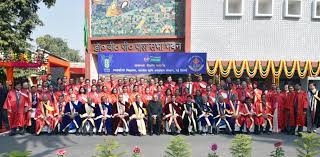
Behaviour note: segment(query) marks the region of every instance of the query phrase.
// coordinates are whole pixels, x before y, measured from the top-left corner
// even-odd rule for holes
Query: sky
[[[84,14],[84,0],[56,0],[56,4],[52,7],[48,9],[42,4],[40,5],[40,9],[38,12],[39,17],[43,22],[45,26],[37,26],[33,32],[31,36],[33,40],[32,44],[36,47],[35,40],[37,37],[42,36],[48,34],[55,37],[59,37],[67,41],[70,48],[75,49],[80,51],[80,56],[84,56],[83,36]]]

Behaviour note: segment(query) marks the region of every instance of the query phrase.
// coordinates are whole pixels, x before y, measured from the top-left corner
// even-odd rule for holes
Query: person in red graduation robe
[[[298,134],[303,131],[303,126],[305,126],[306,110],[307,112],[308,102],[307,94],[306,92],[301,90],[301,88],[300,84],[296,84],[295,87],[295,91],[288,94],[287,100],[286,103],[286,109],[288,113],[289,111],[289,120],[290,130],[290,134],[294,135],[295,133],[296,127],[298,127]]]
[[[253,113],[255,128],[255,133],[258,134],[262,133],[264,131],[265,133],[269,133],[270,132],[270,128],[272,129],[273,124],[272,121],[273,116],[272,107],[270,103],[270,102],[267,101],[266,96],[267,95],[262,95],[261,100],[258,100],[253,106]]]
[[[133,90],[130,95],[129,98],[129,103],[131,103],[135,101],[136,94],[137,96],[139,94],[139,90],[138,85],[134,85]]]
[[[182,115],[183,111],[182,109],[182,105],[176,102],[176,97],[173,95],[171,99],[171,102],[167,103],[163,109],[164,115],[165,115],[164,119],[166,120],[166,131],[175,135],[180,133],[183,128],[183,124]]]
[[[142,100],[144,104],[149,104],[149,101],[151,101],[153,97],[151,93],[150,94],[150,89],[148,86],[145,90],[145,92],[146,93],[142,94]]]
[[[247,134],[248,133],[250,133],[250,129],[252,129],[254,120],[253,121],[252,114],[252,108],[251,99],[248,97],[246,97],[244,102],[240,103],[238,109],[237,108],[238,117],[236,121],[237,124],[240,128],[240,132],[242,132],[244,128],[244,125],[246,125]]]
[[[20,129],[18,130],[20,134],[24,134],[24,130],[23,128],[25,124],[25,114],[28,110],[29,97],[23,93],[21,91],[21,84],[19,83],[18,82],[15,86],[15,90],[11,90],[8,94],[5,102],[3,107],[8,113],[9,124],[11,131],[9,135],[13,136],[14,135],[17,133],[17,129]]]
[[[23,95],[27,96],[27,98],[28,102],[27,100],[28,108],[27,106],[28,112],[25,113],[25,128],[30,127],[31,125],[31,112],[30,112],[32,108],[32,101],[31,92],[29,90],[29,84],[28,82],[24,82],[22,86],[22,90],[20,91],[24,94]]]
[[[56,125],[57,127],[58,122],[58,118],[59,112],[56,107],[55,104],[52,104],[48,97],[48,95],[43,95],[42,100],[37,106],[35,118],[36,122],[36,135],[39,135],[42,131],[42,130],[46,125],[48,128],[48,133],[50,133],[55,130]]]
[[[207,86],[206,89],[206,91],[202,93],[202,97],[203,96],[207,97],[208,102],[211,104],[217,103],[216,102],[216,94],[214,91],[213,93],[210,86]]]
[[[92,85],[91,88],[91,92],[88,93],[88,98],[92,98],[90,99],[94,102],[92,103],[99,104],[101,100],[97,91],[97,89],[96,85]]]
[[[274,120],[273,124],[274,132],[278,133],[279,132],[284,131],[285,127],[285,109],[284,111],[285,103],[285,96],[281,91],[279,87],[277,87],[277,93],[273,95],[272,99],[271,97],[272,103],[271,101],[271,106],[274,107]]]
[[[258,103],[260,100],[261,102],[261,97],[263,93],[262,90],[258,89],[258,82],[255,81],[253,84],[253,104]]]
[[[104,86],[107,86],[108,89],[112,89],[116,87],[117,84],[115,80],[114,75],[110,75],[110,77],[109,81],[105,82]]]
[[[244,102],[247,97],[251,99],[253,99],[252,91],[247,87],[247,84],[244,80],[241,84],[241,88],[240,88],[237,90],[238,98],[241,102]]]
[[[194,89],[195,87],[195,91],[200,90],[203,94],[206,90],[207,84],[204,80],[203,82],[203,79],[201,75],[199,76],[198,77],[198,82],[195,82],[194,87],[195,85]]]
[[[168,82],[164,83],[164,86],[166,90],[169,89],[172,91],[174,91],[175,85],[176,87],[176,82],[173,81],[171,76],[168,76],[167,81]]]

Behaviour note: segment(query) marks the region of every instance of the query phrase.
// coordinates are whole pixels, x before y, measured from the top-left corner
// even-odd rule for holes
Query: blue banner
[[[164,53],[166,52],[158,53],[108,53],[104,53],[100,52],[98,55],[98,73],[101,74],[163,74],[206,74],[206,53],[185,53],[181,52],[173,53]]]

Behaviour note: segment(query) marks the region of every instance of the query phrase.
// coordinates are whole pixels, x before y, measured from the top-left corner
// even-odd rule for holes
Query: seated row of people
[[[181,104],[176,102],[176,96],[171,96],[171,101],[163,107],[160,101],[158,101],[158,96],[154,95],[152,100],[147,104],[143,103],[139,94],[136,95],[134,102],[130,104],[123,100],[123,95],[119,95],[118,101],[112,104],[108,102],[108,97],[102,97],[100,104],[95,104],[92,99],[88,98],[84,104],[77,100],[76,95],[72,94],[70,97],[70,102],[65,103],[63,97],[59,97],[59,104],[51,104],[47,95],[43,95],[42,101],[37,106],[35,117],[36,125],[36,134],[38,135],[44,131],[51,133],[62,133],[66,134],[71,133],[87,135],[115,135],[122,134],[125,136],[129,134],[137,136],[145,135],[148,133],[151,135],[165,133],[175,135],[180,134],[193,135],[197,133],[202,134],[217,134],[223,131],[229,134],[235,134],[235,127],[239,128],[239,132],[244,132],[244,128],[248,134],[252,128],[258,134],[262,132],[269,133],[272,128],[273,115],[271,106],[266,100],[265,94],[258,103],[252,104],[250,98],[247,98],[245,102],[241,103],[233,96],[228,104],[223,96],[219,96],[215,104],[210,104],[207,97],[202,96],[202,103],[196,103],[191,95],[187,96],[187,103]]]

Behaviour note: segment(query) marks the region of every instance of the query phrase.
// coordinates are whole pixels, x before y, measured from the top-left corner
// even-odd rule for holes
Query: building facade
[[[153,0],[149,1],[139,0],[115,0],[111,1],[97,0],[85,0],[86,14],[89,27],[88,46],[86,56],[86,78],[97,78],[97,52],[104,52],[198,52],[205,52],[208,56],[208,75],[212,76],[217,74],[226,77],[230,75],[237,78],[247,75],[252,78],[258,76],[264,78],[270,77],[277,80],[281,77],[290,78],[296,77],[305,78],[309,76],[317,76],[320,72],[320,0],[193,0]]]

